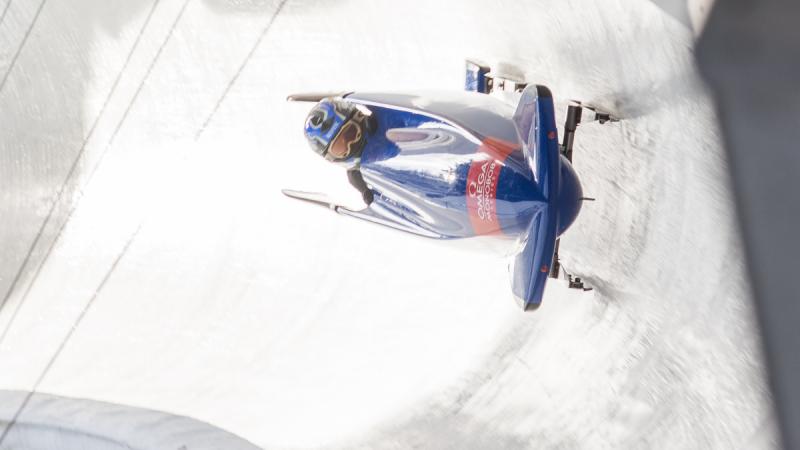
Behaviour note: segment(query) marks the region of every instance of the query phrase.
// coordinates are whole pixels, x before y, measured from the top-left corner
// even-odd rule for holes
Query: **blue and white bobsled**
[[[320,194],[284,190],[288,196],[326,205],[339,213],[430,238],[453,239],[485,235],[518,238],[520,244],[510,266],[513,294],[524,310],[531,310],[540,306],[548,275],[558,276],[557,239],[575,220],[581,208],[583,197],[581,185],[568,157],[571,153],[572,132],[580,119],[580,107],[570,130],[569,119],[563,146],[559,144],[552,95],[546,87],[531,85],[523,89],[516,110],[493,97],[479,92],[447,92],[400,94],[356,92],[336,95],[338,99],[354,104],[371,116],[373,125],[354,170],[359,172],[370,201],[365,209],[355,210],[333,204]],[[320,100],[321,94],[290,96],[291,100]]]

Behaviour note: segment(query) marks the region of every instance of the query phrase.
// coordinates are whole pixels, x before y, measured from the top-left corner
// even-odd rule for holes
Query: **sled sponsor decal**
[[[472,224],[476,234],[488,234],[498,230],[495,207],[497,182],[500,164],[491,158],[478,161],[473,161],[470,167],[467,180],[467,206]]]
[[[501,231],[501,227],[497,219],[496,209],[497,189],[498,179],[506,157],[518,147],[513,144],[490,138],[488,138],[482,142],[475,159],[471,162],[467,177],[466,194],[467,209],[474,232],[479,235],[497,233]]]

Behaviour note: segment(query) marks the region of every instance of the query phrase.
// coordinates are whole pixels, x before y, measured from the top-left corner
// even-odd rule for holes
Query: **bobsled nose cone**
[[[561,156],[560,185],[558,211],[559,216],[558,227],[558,235],[560,235],[570,227],[577,217],[581,209],[583,193],[581,185],[577,175],[569,161],[563,156]]]

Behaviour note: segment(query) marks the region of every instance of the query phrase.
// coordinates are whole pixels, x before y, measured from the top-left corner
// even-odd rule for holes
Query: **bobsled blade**
[[[339,97],[346,94],[348,92],[318,92],[314,93],[304,93],[292,94],[287,97],[286,101],[297,102],[317,102],[325,98],[332,97]]]
[[[327,195],[323,193],[301,191],[286,189],[282,189],[282,193],[288,197],[308,202],[329,208],[335,211],[341,206],[333,203]]]
[[[620,119],[612,113],[594,105],[575,100],[571,100],[569,105],[577,106],[592,111],[594,114],[594,118],[590,121],[597,121],[603,124],[607,122],[619,122]]]

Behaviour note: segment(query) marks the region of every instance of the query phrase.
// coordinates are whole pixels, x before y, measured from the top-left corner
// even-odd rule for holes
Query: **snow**
[[[711,102],[692,65],[693,27],[659,3],[625,1],[421,2],[214,0],[46,0],[42,3],[12,1],[0,26],[0,72],[8,74],[0,89],[1,295],[13,287],[0,311],[0,389],[90,400],[190,417],[267,448],[553,448],[768,448],[776,446],[776,433],[740,245],[734,223],[723,150]],[[459,89],[465,57],[510,65],[553,91],[561,118],[568,98],[594,102],[625,118],[619,124],[582,124],[576,139],[575,160],[589,202],[561,245],[566,266],[597,288],[585,295],[553,282],[539,311],[523,314],[512,299],[504,258],[353,221],[282,196],[280,188],[316,190],[352,197],[343,173],[309,151],[299,130],[309,105],[285,103],[286,94],[303,91]],[[130,428],[146,433],[153,424],[131,414]],[[92,434],[112,435],[111,427],[98,420]],[[690,2],[693,23],[704,8]],[[21,422],[12,434],[36,430]],[[20,418],[36,422],[34,407]]]

